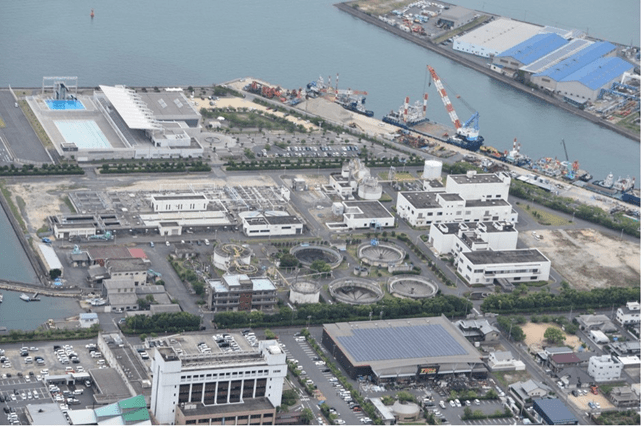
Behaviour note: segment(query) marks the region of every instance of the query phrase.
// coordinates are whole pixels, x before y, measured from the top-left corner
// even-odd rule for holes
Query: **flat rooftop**
[[[510,203],[502,199],[488,199],[484,200],[466,200],[465,207],[478,207],[499,206],[510,206]]]
[[[439,194],[444,194],[440,191],[421,191],[419,192],[399,192],[399,195],[403,196],[414,208],[418,209],[422,209],[439,208],[440,206],[435,197]]]
[[[392,214],[378,201],[345,201],[343,203],[347,209],[344,214],[354,214],[353,218],[365,218],[369,219],[386,218],[393,218]]]
[[[241,403],[228,404],[212,406],[212,405],[207,406],[202,403],[187,403],[181,410],[184,416],[213,415],[213,414],[220,415],[233,414],[258,411],[273,411],[274,407],[271,403],[268,398],[264,397],[249,399],[247,398]]]
[[[473,265],[496,264],[507,264],[547,262],[548,260],[538,249],[519,249],[515,250],[494,251],[490,250],[478,251],[466,253],[462,253],[463,257],[467,258]]]
[[[470,176],[466,174],[450,175],[447,177],[459,184],[470,184],[493,183],[503,183],[503,181],[497,174],[493,173],[477,173]]]
[[[200,114],[194,108],[182,92],[173,92],[147,93],[139,92],[138,95],[140,98],[152,112],[154,116],[157,120],[191,120],[200,119]]]
[[[480,356],[477,350],[470,344],[459,330],[445,317],[420,318],[380,321],[325,324],[324,329],[354,366],[370,366],[376,372],[396,366],[408,366],[424,364],[463,363],[481,363]]]

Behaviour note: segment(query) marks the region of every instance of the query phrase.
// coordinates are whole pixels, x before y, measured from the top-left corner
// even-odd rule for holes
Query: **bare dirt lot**
[[[587,395],[576,397],[571,394],[568,397],[569,401],[575,404],[575,406],[582,410],[590,411],[591,410],[587,403],[590,401],[597,403],[599,403],[602,411],[611,410],[615,408],[609,400],[600,393],[599,395],[594,395],[589,392]]]
[[[530,347],[543,347],[547,346],[543,336],[547,328],[550,327],[562,328],[553,323],[540,323],[538,324],[529,322],[522,326],[522,328],[526,336],[525,343]],[[574,335],[566,334],[566,339],[563,344],[577,349],[582,343],[578,337]]]
[[[576,289],[584,290],[614,286],[638,286],[640,282],[640,246],[628,241],[621,241],[617,238],[605,235],[593,229],[569,229],[567,230],[541,230],[536,232],[543,237],[539,241],[529,232],[521,232],[520,239],[531,247],[535,247],[542,251],[552,262],[552,267],[559,273]]]

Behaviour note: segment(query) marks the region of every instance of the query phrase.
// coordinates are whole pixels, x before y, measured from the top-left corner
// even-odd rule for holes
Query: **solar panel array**
[[[467,351],[447,332],[442,325],[428,325],[406,326],[381,328],[361,328],[352,330],[353,336],[339,336],[338,341],[357,362],[405,359],[467,355]]]

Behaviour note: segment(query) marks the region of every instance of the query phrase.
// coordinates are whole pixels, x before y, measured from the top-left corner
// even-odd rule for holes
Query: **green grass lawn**
[[[531,216],[535,221],[541,225],[561,226],[570,224],[570,221],[566,218],[560,216],[538,208],[528,205],[525,206],[521,205],[518,207],[523,210],[527,214]]]

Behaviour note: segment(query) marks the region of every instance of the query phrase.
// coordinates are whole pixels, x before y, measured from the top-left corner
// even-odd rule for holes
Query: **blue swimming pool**
[[[45,100],[50,110],[84,110],[85,108],[81,101],[76,100]]]

